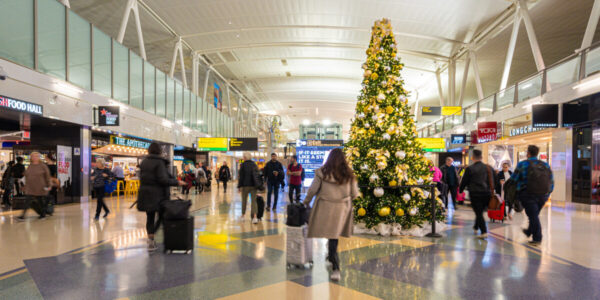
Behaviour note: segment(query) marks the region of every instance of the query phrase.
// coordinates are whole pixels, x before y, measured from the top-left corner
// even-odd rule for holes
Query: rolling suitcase
[[[261,195],[257,195],[256,199],[257,203],[257,210],[258,208],[257,214],[257,218],[261,221],[264,214],[265,207],[265,203],[264,199]]]
[[[174,251],[185,251],[186,254],[192,252],[194,247],[194,217],[188,217],[187,219],[171,220],[164,220],[164,253],[170,253]]]
[[[13,210],[15,210],[24,209],[25,205],[25,201],[27,200],[27,196],[13,196],[11,206]]]
[[[179,199],[177,200],[165,201],[163,204],[164,211],[163,218],[166,220],[183,220],[189,218],[189,210],[191,206],[191,200],[183,200]]]
[[[491,209],[488,209],[488,213],[487,211],[488,216],[492,222],[499,221],[500,221],[503,223],[504,218],[505,206],[505,201],[503,201],[499,209],[495,210]]]
[[[287,237],[286,242],[286,262],[288,268],[299,267],[306,267],[307,263],[312,268],[313,262],[312,239],[307,238],[307,234],[308,226],[304,225],[299,227],[293,226],[286,226]]]

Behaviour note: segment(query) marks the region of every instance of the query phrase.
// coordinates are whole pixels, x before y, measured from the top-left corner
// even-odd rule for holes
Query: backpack
[[[304,168],[302,168],[301,175],[301,181],[304,182],[305,178],[305,172]]]
[[[551,170],[543,163],[537,160],[531,162],[527,170],[527,183],[526,190],[529,194],[538,195],[546,195],[550,193],[551,183]]]

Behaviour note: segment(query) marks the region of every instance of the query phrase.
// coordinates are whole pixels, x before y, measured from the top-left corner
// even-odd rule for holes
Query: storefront
[[[92,151],[92,166],[95,166],[95,162],[98,158],[102,158],[107,163],[107,167],[111,169],[118,164],[123,168],[125,180],[137,178],[136,170],[144,156],[147,155],[147,150],[152,141],[143,139],[125,136],[121,134],[112,132],[105,130],[96,130],[92,132],[92,139],[91,143]]]

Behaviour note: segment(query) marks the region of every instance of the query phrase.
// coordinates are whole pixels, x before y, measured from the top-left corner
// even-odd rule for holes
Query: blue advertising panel
[[[323,165],[327,158],[331,150],[342,147],[341,140],[337,146],[336,143],[311,143],[309,140],[309,143],[299,141],[298,145],[317,144],[321,144],[321,146],[298,146],[296,149],[296,154],[298,157],[298,161],[303,167],[305,171],[305,175],[304,186],[309,188],[314,178],[314,174],[315,170],[319,168]]]

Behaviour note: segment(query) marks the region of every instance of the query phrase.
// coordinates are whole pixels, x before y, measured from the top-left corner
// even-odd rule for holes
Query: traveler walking
[[[432,180],[440,193],[443,200],[446,205],[445,207],[447,208],[447,192],[446,186],[442,181],[442,173],[440,169],[434,165],[433,161],[429,159],[430,171],[432,174]]]
[[[202,164],[203,163],[198,163],[196,169],[195,178],[196,176],[196,193],[201,193],[203,190],[204,186],[207,182],[206,173]]]
[[[448,187],[452,200],[454,209],[458,208],[457,207],[457,188],[459,184],[459,178],[458,172],[456,168],[453,164],[454,160],[450,157],[446,157],[445,165],[441,167],[442,176],[442,180]],[[444,196],[445,200],[446,199],[445,203],[445,207],[448,208],[447,192]]]
[[[262,186],[262,179],[256,163],[251,160],[251,156],[249,152],[245,152],[243,155],[244,162],[240,165],[238,183],[238,189],[241,194],[242,204],[242,213],[241,218],[244,219],[249,195],[251,198],[251,211],[250,213],[253,225],[254,224],[258,223],[258,210],[257,195],[258,187]]]
[[[24,176],[25,171],[25,167],[23,164],[23,157],[17,157],[17,162],[11,169],[12,176],[14,184],[14,186],[17,196],[21,196],[23,194],[22,191],[21,181]]]
[[[359,194],[357,183],[352,170],[347,163],[342,149],[338,148],[331,151],[324,166],[315,171],[315,177],[311,185],[303,203],[308,206],[314,196],[316,196],[310,216],[308,228],[308,238],[328,238],[328,253],[327,260],[332,263],[332,269],[331,280],[337,281],[340,280],[340,265],[337,249],[339,237],[351,237],[353,229],[352,202]]]
[[[155,233],[162,222],[163,208],[162,204],[170,199],[170,186],[182,186],[187,184],[183,181],[179,181],[168,173],[168,160],[163,156],[161,146],[157,143],[151,143],[148,149],[148,156],[144,159],[140,165],[140,185],[137,202],[137,210],[146,212],[147,219],[146,222],[146,228],[148,236],[148,250],[153,251],[158,249],[154,239]]]
[[[297,156],[293,155],[291,158],[291,162],[287,169],[289,177],[289,200],[292,204],[296,199],[296,202],[300,202],[300,197],[302,185],[302,176],[303,169],[302,165],[297,162]],[[294,199],[294,191],[296,195]]]
[[[479,229],[481,233],[478,237],[482,239],[487,238],[487,229],[483,213],[487,206],[494,190],[493,183],[497,181],[494,178],[494,172],[492,167],[482,162],[482,152],[479,150],[473,150],[471,161],[474,161],[470,166],[466,168],[465,172],[460,184],[460,191],[461,193],[468,188],[471,201],[471,206],[476,216],[474,228],[473,226],[476,235]]]
[[[541,243],[542,237],[542,230],[539,215],[554,187],[553,174],[548,164],[538,159],[539,148],[534,145],[529,145],[527,151],[527,159],[518,163],[514,173],[512,174],[511,179],[515,181],[517,185],[517,199],[522,203],[529,220],[529,225],[527,229],[523,229],[523,233],[528,237],[533,237],[529,244],[537,245]]]
[[[103,208],[105,212],[102,218],[106,218],[110,212],[107,206],[104,201],[105,192],[105,188],[106,182],[114,176],[110,170],[106,166],[104,159],[100,158],[96,159],[96,166],[93,170],[91,176],[92,185],[97,199],[96,213],[94,219],[98,220]]]
[[[504,197],[503,188],[506,181],[510,179],[510,178],[513,173],[509,168],[509,164],[505,162],[505,163],[502,164],[502,168],[498,173],[496,177],[497,177],[497,182],[495,183],[496,193],[496,194],[501,195],[504,200],[506,200]],[[508,217],[512,221],[512,217],[511,213],[513,209],[512,205],[512,201],[505,201],[505,203],[508,207],[508,213],[504,210],[504,215]]]
[[[271,197],[273,194],[273,203],[272,210],[275,211],[277,206],[278,201],[279,189],[281,183],[281,179],[280,175],[283,175],[283,166],[277,159],[277,154],[273,153],[271,155],[271,159],[266,165],[264,169],[264,176],[267,182],[267,211],[271,211]]]
[[[227,182],[231,180],[231,173],[226,161],[224,161],[222,166],[220,168],[218,174],[218,178],[223,184],[224,192],[228,191],[227,190]]]
[[[15,164],[14,161],[7,162],[7,166],[3,174],[2,179],[2,187],[3,191],[2,200],[2,204],[8,208],[11,204],[10,200],[13,191],[13,187],[12,168]]]
[[[22,214],[17,220],[24,221],[26,214],[32,200],[38,202],[40,209],[40,214],[39,219],[45,219],[46,217],[48,194],[52,186],[52,182],[49,169],[41,160],[41,155],[37,151],[30,154],[30,165],[24,173],[25,181],[24,192],[27,197]]]
[[[183,175],[181,179],[187,183],[182,188],[183,192],[182,194],[187,197],[191,188],[193,185],[195,180],[195,176],[191,169],[189,164],[185,164]]]

